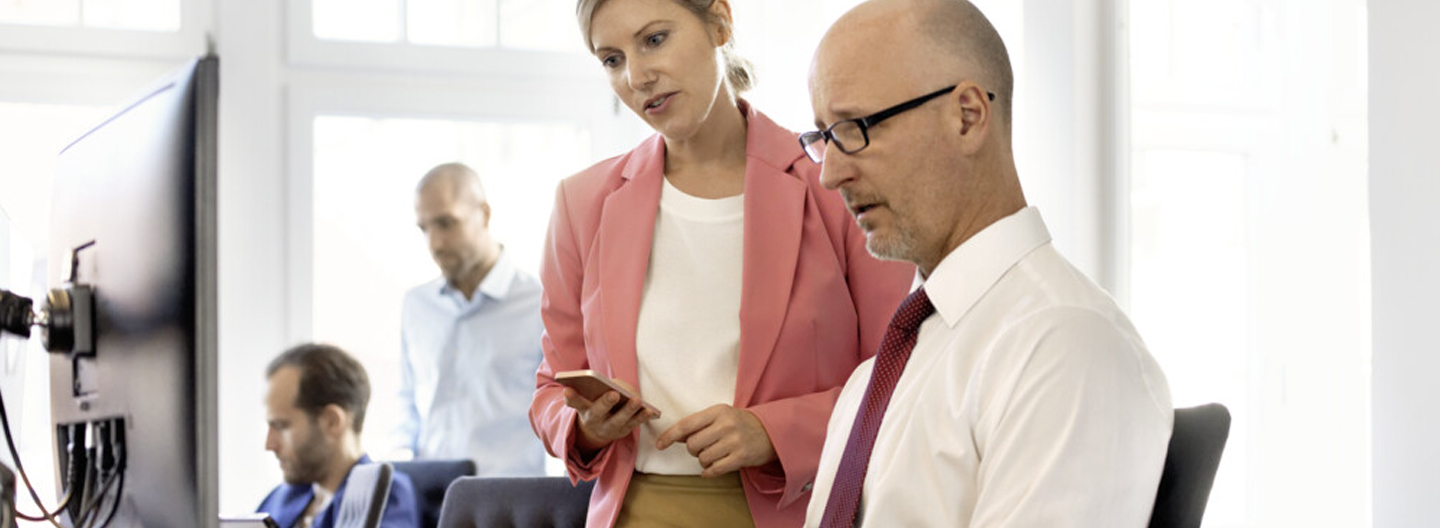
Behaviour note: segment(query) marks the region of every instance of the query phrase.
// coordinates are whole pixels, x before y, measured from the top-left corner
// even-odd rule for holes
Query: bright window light
[[[416,44],[475,47],[491,47],[497,44],[496,0],[407,0],[407,39]]]
[[[147,31],[178,31],[181,27],[181,0],[0,0],[0,23],[30,25]]]
[[[547,51],[583,53],[574,16],[574,0],[311,0],[313,8],[313,32],[317,39],[382,43],[406,43],[419,45]]]
[[[1128,311],[1167,376],[1177,407],[1220,402],[1232,411],[1232,426],[1204,520],[1206,528],[1297,526],[1345,528],[1369,526],[1369,291],[1364,74],[1365,25],[1353,23],[1364,8],[1363,0],[1329,0],[1301,3],[1260,0],[1133,0],[1128,2],[1130,115],[1128,192],[1117,200],[1126,211]]]
[[[400,19],[404,8],[403,0],[312,0],[314,25],[313,30],[316,37],[323,40],[355,41],[384,43],[391,42],[400,42],[402,39]]]
[[[80,10],[78,0],[0,0],[0,22],[14,24],[52,26],[78,26]]]
[[[83,0],[82,23],[85,27],[148,31],[178,31],[181,26],[181,5],[179,0]]]
[[[506,48],[581,53],[586,52],[575,17],[575,0],[500,0],[501,34],[501,46]]]

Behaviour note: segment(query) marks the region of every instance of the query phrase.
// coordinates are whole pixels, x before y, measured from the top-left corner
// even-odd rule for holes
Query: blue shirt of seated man
[[[285,484],[277,487],[263,502],[258,511],[270,514],[282,528],[333,528],[343,501],[349,476],[356,465],[371,462],[360,447],[360,436],[370,395],[368,376],[358,361],[337,347],[321,344],[303,344],[287,350],[274,359],[267,368],[268,389],[265,401],[268,427],[265,448],[274,453],[284,475]],[[408,476],[393,474],[381,528],[418,528],[419,520],[413,486]]]
[[[288,483],[277,486],[265,499],[257,511],[269,514],[281,528],[298,528],[305,511],[315,497],[314,485]],[[380,528],[415,528],[419,526],[418,513],[413,485],[408,477],[402,473],[394,472]],[[333,528],[340,504],[346,491],[346,485],[342,484],[326,506],[314,518],[311,528]],[[356,465],[372,463],[368,456],[361,456]]]

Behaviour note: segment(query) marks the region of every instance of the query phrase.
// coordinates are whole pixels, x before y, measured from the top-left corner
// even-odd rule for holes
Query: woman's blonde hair
[[[756,82],[752,64],[734,51],[734,36],[732,21],[713,13],[710,8],[716,0],[672,0],[709,24],[716,24],[729,38],[721,49],[726,71],[726,81],[734,94],[738,95],[751,89]],[[608,0],[578,0],[576,13],[586,48],[593,52],[591,20],[596,10]]]

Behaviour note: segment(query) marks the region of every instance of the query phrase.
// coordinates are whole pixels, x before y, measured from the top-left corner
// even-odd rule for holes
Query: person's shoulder
[[[273,488],[262,501],[256,511],[268,513],[275,516],[288,505],[302,499],[308,502],[312,489],[309,485],[294,485],[286,483],[282,483]]]
[[[637,151],[642,149],[638,147],[630,151],[610,157],[563,179],[559,185],[568,197],[604,194],[601,190],[615,187],[624,178],[623,174],[628,165],[637,158]]]
[[[417,303],[437,297],[444,285],[444,277],[436,277],[436,278],[415,286],[406,291],[402,301],[404,307],[408,308]]]
[[[420,512],[413,484],[409,476],[402,472],[394,471],[391,477],[391,483],[387,499],[386,514],[381,524],[382,528],[418,528]]]
[[[392,472],[390,495],[398,495],[402,499],[414,499],[414,486],[413,482],[407,474],[398,470]]]

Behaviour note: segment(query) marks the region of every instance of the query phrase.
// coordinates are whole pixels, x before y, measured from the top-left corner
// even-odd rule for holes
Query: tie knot
[[[912,334],[918,331],[918,328],[922,322],[935,312],[934,306],[929,299],[924,287],[920,287],[905,298],[892,319],[892,323],[896,328]]]

